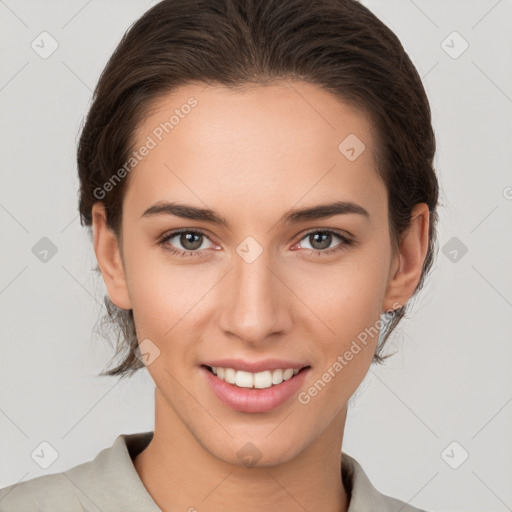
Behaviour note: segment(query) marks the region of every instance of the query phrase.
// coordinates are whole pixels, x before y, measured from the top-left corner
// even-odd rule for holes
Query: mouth
[[[265,389],[277,386],[290,379],[302,372],[310,368],[310,364],[301,368],[286,368],[253,372],[238,370],[231,368],[217,367],[205,365],[200,365],[212,374],[216,376],[218,379],[240,388],[253,389]]]
[[[310,365],[294,369],[287,368],[283,369],[267,370],[255,374],[241,370],[237,371],[232,368],[217,367],[201,364],[200,369],[204,376],[209,387],[220,401],[223,404],[237,411],[255,413],[268,412],[285,403],[300,389],[311,369]]]

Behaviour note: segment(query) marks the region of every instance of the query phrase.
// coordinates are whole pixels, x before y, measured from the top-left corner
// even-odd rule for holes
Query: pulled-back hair
[[[426,202],[430,211],[429,242],[420,280],[414,294],[422,287],[435,257],[438,193],[438,183],[433,165],[435,142],[428,99],[419,75],[396,35],[367,8],[355,0],[163,0],[151,8],[128,29],[106,65],[94,91],[92,104],[81,132],[77,153],[80,186],[79,209],[81,224],[92,228],[92,205],[99,200],[105,205],[108,227],[120,238],[123,198],[130,178],[129,174],[106,193],[103,187],[126,162],[134,149],[136,132],[155,102],[182,85],[200,83],[240,88],[248,85],[269,84],[277,80],[299,80],[314,84],[331,93],[369,119],[375,134],[377,170],[387,189],[390,236],[394,251],[410,222],[413,205]],[[116,367],[100,374],[127,376],[144,366],[136,354],[138,344],[132,310],[121,310],[105,295],[106,315],[102,320],[117,329],[116,357],[122,355],[122,360]],[[392,312],[384,326],[373,359],[377,363],[384,362],[383,348],[391,333],[405,314],[407,304]]]

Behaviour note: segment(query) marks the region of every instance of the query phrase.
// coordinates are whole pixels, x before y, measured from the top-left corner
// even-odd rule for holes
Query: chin
[[[297,441],[287,436],[288,443],[286,445],[283,439],[277,435],[273,440],[268,439],[268,433],[260,437],[247,435],[232,439],[228,442],[224,439],[220,439],[216,442],[212,443],[211,439],[206,443],[201,443],[205,449],[218,459],[228,464],[243,467],[251,467],[258,468],[271,467],[286,463],[296,457],[300,450],[302,444]]]

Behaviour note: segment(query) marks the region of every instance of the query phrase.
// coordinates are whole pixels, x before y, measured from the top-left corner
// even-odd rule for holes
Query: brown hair
[[[250,84],[267,84],[274,80],[298,79],[314,84],[333,94],[369,118],[376,132],[378,173],[387,188],[391,239],[395,251],[410,221],[411,208],[418,203],[427,203],[430,212],[429,245],[416,293],[423,285],[434,258],[436,238],[438,183],[433,166],[436,145],[428,100],[419,75],[396,35],[367,8],[355,0],[164,0],[151,8],[128,29],[103,70],[93,95],[93,101],[81,133],[77,151],[80,188],[79,210],[82,225],[92,226],[91,208],[98,199],[105,205],[108,227],[120,238],[123,198],[129,178],[121,179],[107,194],[98,192],[128,160],[135,144],[135,134],[154,102],[179,86],[190,83],[219,84],[234,88]],[[138,345],[132,311],[119,308],[105,295],[107,313],[102,322],[117,328],[116,356],[123,354],[122,363],[100,375],[130,375],[144,365],[137,356]],[[389,355],[382,356],[383,346],[406,311],[406,304],[393,312],[385,324],[372,362],[382,363]]]

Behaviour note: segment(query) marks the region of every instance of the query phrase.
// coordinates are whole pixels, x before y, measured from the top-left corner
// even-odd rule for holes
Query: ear
[[[418,203],[412,208],[410,224],[402,236],[399,248],[393,259],[387,288],[383,305],[383,313],[391,310],[395,310],[405,305],[415,291],[421,277],[422,268],[428,247],[430,213],[426,203]]]
[[[110,299],[114,304],[120,308],[128,310],[132,308],[129,296],[124,269],[117,238],[115,234],[106,224],[106,213],[103,203],[97,201],[92,208],[92,215],[94,239],[94,248],[96,256],[107,290]]]

